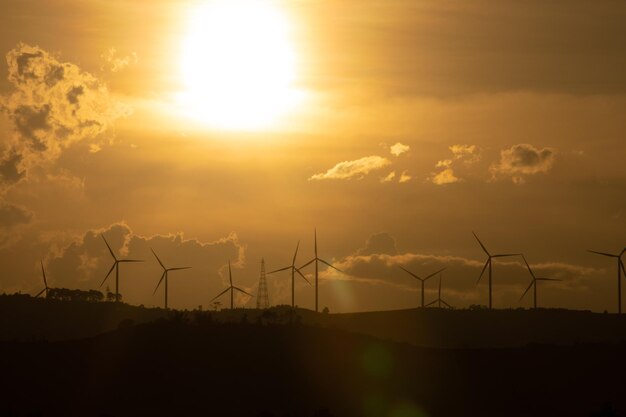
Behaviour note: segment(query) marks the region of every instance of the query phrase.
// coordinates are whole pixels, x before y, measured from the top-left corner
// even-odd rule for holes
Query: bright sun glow
[[[288,20],[277,5],[269,0],[214,0],[193,11],[182,50],[182,73],[186,89],[179,98],[186,114],[200,121],[216,127],[230,129],[254,129],[271,126],[297,103],[299,94],[293,86],[296,73],[295,53],[289,39],[290,31]]]

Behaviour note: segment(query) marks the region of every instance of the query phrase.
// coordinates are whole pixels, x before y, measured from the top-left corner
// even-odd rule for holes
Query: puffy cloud
[[[455,183],[461,181],[461,179],[455,176],[454,170],[451,168],[446,168],[441,171],[432,175],[430,179],[431,182],[437,185],[442,185]]]
[[[394,179],[396,175],[395,171],[392,171],[386,176],[380,179],[382,183],[390,182]]]
[[[357,256],[358,255],[385,254],[394,255],[397,253],[396,244],[395,240],[389,233],[383,232],[372,235],[368,238],[364,247],[356,251]]]
[[[403,171],[398,181],[400,183],[405,183],[411,180],[413,178],[409,175],[407,170],[406,170],[404,171]]]
[[[398,156],[410,150],[410,146],[397,142],[397,143],[391,146],[390,149],[391,154],[397,157]]]
[[[502,150],[500,154],[500,161],[491,165],[490,170],[494,179],[499,175],[511,176],[514,183],[524,183],[524,175],[531,175],[548,172],[553,167],[555,156],[554,151],[550,148],[539,149],[529,144],[517,144],[508,149]]]
[[[114,73],[119,71],[127,67],[132,64],[136,64],[138,61],[138,57],[136,52],[132,52],[132,53],[126,56],[119,56],[116,48],[112,47],[104,53],[100,55],[105,64],[102,68],[102,70],[107,70]]]
[[[14,128],[14,134],[0,161],[0,174],[5,183],[14,182],[20,178],[32,167],[56,160],[64,149],[81,140],[96,138],[107,130],[116,119],[130,113],[130,109],[112,98],[105,85],[92,75],[82,70],[74,64],[60,61],[52,55],[38,47],[20,43],[6,55],[8,67],[8,79],[12,85],[13,91],[0,99],[0,108],[8,118]]]
[[[252,292],[252,284],[247,286],[244,279],[237,276],[238,268],[242,267],[245,261],[245,246],[240,243],[236,232],[211,242],[204,242],[197,239],[188,239],[181,233],[146,236],[136,234],[126,223],[117,223],[103,229],[90,230],[64,247],[49,253],[46,268],[52,286],[76,288],[98,288],[114,261],[100,235],[104,235],[118,258],[141,259],[143,263],[124,264],[120,265],[120,289],[125,301],[135,304],[163,305],[163,286],[153,297],[153,292],[162,273],[161,268],[151,251],[152,248],[167,267],[192,266],[191,270],[175,271],[169,278],[169,293],[171,306],[179,308],[194,308],[202,304],[206,307],[211,299],[228,286],[227,263],[230,258],[233,268],[233,274],[236,285]],[[107,286],[113,291],[115,286],[115,278],[113,272],[103,288]],[[247,302],[249,297],[245,296],[240,301]]]
[[[29,223],[31,221],[33,214],[28,210],[22,207],[8,203],[4,201],[0,200],[0,230],[5,229],[12,227],[16,225]]]
[[[452,158],[438,161],[435,167],[442,169],[438,172],[432,173],[429,179],[431,182],[437,185],[444,185],[458,182],[463,180],[455,174],[455,167],[458,167],[458,163],[471,164],[479,161],[481,157],[479,148],[475,145],[460,144],[456,144],[448,147],[452,154]]]
[[[341,179],[350,179],[354,177],[359,177],[359,179],[371,172],[383,168],[391,163],[388,159],[383,157],[373,155],[350,161],[345,161],[337,163],[335,166],[329,169],[324,173],[315,174],[308,179],[310,180]]]

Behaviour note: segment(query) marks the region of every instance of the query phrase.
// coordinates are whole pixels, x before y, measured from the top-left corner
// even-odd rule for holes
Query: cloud
[[[117,118],[130,114],[130,108],[118,102],[112,97],[103,83],[74,64],[60,61],[54,56],[38,47],[20,43],[6,55],[8,67],[8,79],[13,88],[12,92],[0,98],[0,108],[10,121],[14,133],[9,142],[9,147],[4,150],[0,164],[0,174],[5,183],[15,182],[24,176],[31,167],[56,161],[63,151],[75,143],[87,139],[93,139],[104,133]]]
[[[388,233],[383,232],[372,235],[368,238],[364,247],[357,250],[355,254],[360,255],[383,254],[395,255],[397,252],[395,239]]]
[[[476,145],[459,144],[455,144],[448,147],[448,149],[452,152],[452,158],[438,161],[435,167],[440,169],[440,171],[432,173],[429,179],[433,184],[440,185],[450,184],[462,181],[455,170],[461,162],[466,165],[475,163],[479,161],[481,157],[480,150]]]
[[[310,180],[341,179],[350,179],[354,177],[362,178],[369,173],[387,166],[391,163],[388,159],[383,157],[373,155],[358,159],[358,160],[338,162],[334,167],[329,169],[324,173],[315,174],[308,179]]]
[[[115,73],[127,67],[132,64],[136,64],[138,61],[138,57],[136,52],[132,52],[132,53],[126,56],[120,57],[117,52],[116,48],[112,47],[101,55],[101,59],[105,62],[105,65],[100,69],[105,70]]]
[[[382,178],[381,179],[381,183],[391,182],[394,179],[396,175],[395,171],[392,171],[386,176]]]
[[[100,235],[104,234],[117,257],[145,260],[143,263],[120,265],[120,289],[125,301],[135,304],[162,305],[163,301],[162,286],[154,297],[153,292],[162,273],[161,269],[150,249],[154,249],[163,263],[168,267],[191,266],[192,269],[173,274],[169,278],[171,306],[179,308],[193,308],[204,303],[206,307],[211,299],[227,286],[227,263],[230,258],[233,268],[233,272],[237,285],[252,292],[252,284],[248,286],[243,278],[237,276],[238,268],[244,267],[245,259],[245,246],[240,243],[237,234],[233,233],[213,241],[204,242],[197,239],[188,239],[181,233],[159,234],[148,236],[137,234],[126,223],[115,223],[105,228],[89,230],[64,247],[50,252],[45,263],[51,285],[57,287],[80,288],[98,288],[112,264],[112,258]],[[112,291],[115,287],[115,277],[111,276],[102,288],[109,286]]]
[[[491,165],[490,170],[494,179],[499,175],[510,176],[514,183],[523,183],[525,180],[524,175],[531,175],[548,172],[553,166],[555,158],[555,152],[550,148],[539,149],[529,144],[517,144],[508,149],[502,150],[500,154],[500,161]]]
[[[391,146],[390,149],[391,154],[397,157],[404,153],[409,151],[410,150],[410,146],[397,142],[397,143]]]
[[[0,230],[5,229],[21,224],[26,224],[30,222],[33,216],[32,212],[22,207],[8,203],[4,201],[0,200]]]
[[[461,181],[461,179],[455,176],[454,170],[450,168],[446,168],[438,173],[434,173],[429,180],[434,184],[439,185],[443,185],[455,183]]]
[[[412,178],[409,174],[408,176],[408,171],[406,170],[404,171],[403,171],[400,177],[398,182],[401,183],[405,183],[411,180]]]

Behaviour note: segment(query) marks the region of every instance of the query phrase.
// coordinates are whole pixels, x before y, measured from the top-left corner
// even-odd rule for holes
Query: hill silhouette
[[[150,323],[123,326],[115,331],[86,339],[50,342],[36,341],[0,342],[0,415],[7,416],[316,416],[356,417],[481,416],[564,416],[615,415],[626,410],[625,344],[580,344],[568,346],[532,345],[519,348],[495,349],[437,349],[416,347],[334,329],[302,325],[216,323],[207,314],[178,314]]]

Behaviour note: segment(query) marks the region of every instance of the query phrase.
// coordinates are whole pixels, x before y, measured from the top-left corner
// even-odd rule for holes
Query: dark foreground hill
[[[273,416],[399,417],[446,416],[590,416],[604,408],[606,416],[626,411],[626,344],[594,344],[563,346],[533,345],[521,348],[497,349],[434,349],[394,343],[333,329],[294,325],[217,324],[200,315],[192,322],[177,314],[171,319],[122,328],[114,332],[82,340],[51,342],[0,342],[0,416]]]
[[[302,309],[293,310],[285,305],[266,310],[239,309],[208,313],[214,321],[238,323],[245,319],[252,323],[258,322],[279,324],[294,321],[304,324],[344,330],[424,347],[463,348],[470,347],[483,348],[524,346],[530,343],[555,344],[626,342],[626,315],[607,314],[555,309],[523,310],[463,310],[419,309],[341,314],[324,314]],[[15,295],[0,295],[0,340],[62,340],[87,337],[114,330],[122,323],[132,322],[136,324],[155,320],[168,315],[165,310],[139,307],[125,304],[54,301]]]

